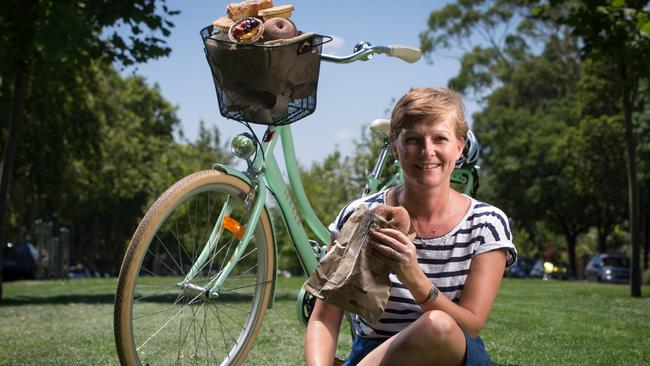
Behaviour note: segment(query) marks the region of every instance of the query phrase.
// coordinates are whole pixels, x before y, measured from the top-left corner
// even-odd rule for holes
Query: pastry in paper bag
[[[352,214],[341,229],[338,237],[334,240],[333,245],[304,285],[305,290],[327,303],[335,305],[344,310],[357,314],[372,323],[378,320],[385,308],[390,294],[391,284],[389,277],[390,269],[383,259],[368,244],[369,232],[372,227],[389,227],[407,233],[410,227],[410,220],[407,212],[403,207],[382,205],[370,210],[364,205],[360,205]]]

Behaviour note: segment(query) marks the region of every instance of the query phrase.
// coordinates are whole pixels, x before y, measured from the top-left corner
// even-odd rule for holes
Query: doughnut
[[[228,34],[231,41],[238,43],[243,43],[243,44],[255,42],[257,40],[263,35],[264,31],[264,27],[263,23],[259,19],[251,17],[247,17],[237,20],[230,28]]]
[[[388,221],[386,227],[395,229],[400,231],[405,234],[408,234],[411,224],[409,215],[405,208],[401,206],[395,206],[381,205],[371,210],[374,214]]]
[[[263,35],[265,40],[289,39],[295,37],[297,33],[295,25],[289,19],[276,17],[266,20],[264,23],[264,31]]]
[[[269,19],[277,17],[289,19],[294,9],[293,5],[289,4],[290,5],[285,5],[277,6],[261,10],[258,12],[257,16],[262,17],[265,21]]]
[[[226,11],[229,18],[235,21],[245,17],[256,16],[260,10],[261,10],[273,7],[272,0],[248,0],[238,3],[231,3],[226,7]]]

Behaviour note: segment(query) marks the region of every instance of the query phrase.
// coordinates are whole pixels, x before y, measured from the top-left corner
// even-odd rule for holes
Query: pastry
[[[265,21],[269,19],[277,17],[289,19],[294,9],[293,5],[289,4],[290,5],[282,5],[260,10],[257,14],[258,17],[262,17]]]
[[[265,9],[273,7],[272,0],[248,0],[238,3],[232,3],[227,6],[226,10],[228,17],[235,21],[245,17],[257,16],[259,11]]]
[[[228,17],[224,16],[219,18],[212,23],[215,28],[219,29],[222,33],[226,34],[228,33],[230,28],[234,23],[234,21]]]
[[[245,44],[254,42],[262,37],[264,30],[264,26],[261,20],[253,17],[247,17],[237,20],[230,28],[228,34],[229,37],[232,42],[241,43]]]
[[[411,226],[410,218],[408,213],[404,207],[400,206],[379,205],[371,211],[376,215],[386,220],[386,227],[394,229],[400,231],[405,234],[408,234]]]
[[[289,39],[295,37],[297,34],[296,27],[291,20],[284,18],[276,17],[268,19],[264,23],[264,31],[263,36],[265,40]]]

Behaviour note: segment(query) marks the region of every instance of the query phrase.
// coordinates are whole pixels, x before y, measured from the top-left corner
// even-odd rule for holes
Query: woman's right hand
[[[371,231],[369,243],[382,257],[386,258],[386,262],[392,271],[411,293],[415,299],[424,299],[428,294],[431,287],[431,282],[422,271],[418,263],[415,246],[409,238],[404,234],[397,230],[386,228],[379,228]]]

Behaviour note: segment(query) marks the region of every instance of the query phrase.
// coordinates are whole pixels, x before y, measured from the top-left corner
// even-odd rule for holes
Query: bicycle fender
[[[213,169],[217,170],[232,176],[239,178],[251,186],[252,186],[252,182],[249,176],[245,173],[240,171],[233,167],[227,165],[219,164],[214,164]]]
[[[272,239],[272,248],[274,255],[274,264],[273,279],[271,293],[271,297],[269,302],[268,309],[272,308],[275,300],[275,294],[277,278],[278,268],[278,263],[277,259],[278,257],[276,233],[273,220],[271,215],[266,205],[265,204],[264,208],[266,212],[269,219],[271,225]],[[250,178],[246,173],[242,172],[231,166],[220,164],[214,164],[213,169],[217,170],[226,174],[232,176],[236,177],[247,183],[251,187],[253,186],[252,182]]]

